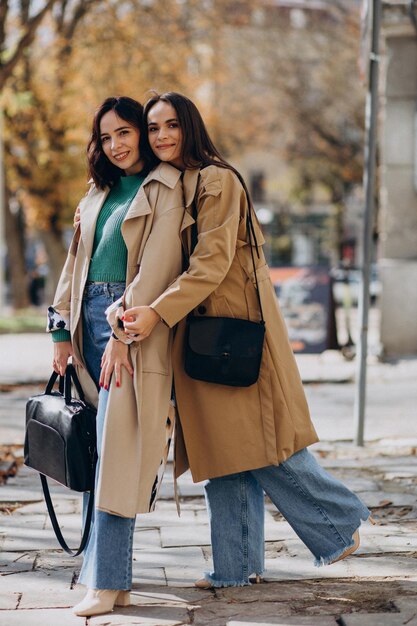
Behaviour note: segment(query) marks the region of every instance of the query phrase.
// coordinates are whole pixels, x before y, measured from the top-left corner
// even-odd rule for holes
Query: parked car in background
[[[351,268],[347,269],[342,267],[338,267],[330,269],[330,275],[333,280],[333,297],[337,305],[358,305],[361,281],[361,270],[358,268]],[[370,284],[370,295],[371,303],[375,303],[381,292],[381,283],[379,279],[377,265],[373,264],[371,267]]]

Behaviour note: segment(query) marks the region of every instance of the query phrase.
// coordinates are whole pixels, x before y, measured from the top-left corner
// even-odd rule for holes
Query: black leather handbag
[[[238,318],[194,316],[189,314],[186,321],[184,364],[185,371],[191,378],[211,383],[237,387],[246,387],[252,385],[258,380],[262,357],[265,332],[265,324],[260,296],[253,250],[255,248],[259,257],[257,242],[251,216],[252,207],[250,201],[247,218],[247,228],[249,235],[249,242],[253,265],[257,296],[261,315],[261,322],[255,322]],[[197,242],[197,228],[195,220],[192,232],[191,256]],[[195,208],[193,217],[196,219]]]
[[[86,544],[90,528],[94,501],[95,468],[97,459],[96,446],[96,409],[87,403],[74,367],[68,364],[64,377],[60,377],[58,391],[52,390],[58,378],[58,373],[53,373],[43,394],[31,397],[26,404],[26,430],[24,448],[24,464],[39,472],[45,499],[55,533],[60,544],[69,555],[76,556],[82,552]],[[46,477],[50,478],[74,491],[90,493],[84,530],[79,548],[74,552],[67,545],[62,535],[53,506]],[[72,397],[72,381],[77,391],[78,398]]]

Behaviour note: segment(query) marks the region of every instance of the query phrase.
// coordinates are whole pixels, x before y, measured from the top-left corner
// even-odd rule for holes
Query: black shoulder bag
[[[262,356],[265,331],[265,324],[259,290],[253,249],[254,245],[259,258],[258,246],[251,216],[252,206],[249,201],[246,223],[249,237],[249,243],[253,265],[256,289],[261,317],[261,322],[255,322],[238,318],[198,316],[188,315],[186,324],[184,365],[187,375],[194,379],[217,384],[238,387],[247,387],[253,384],[258,380]],[[193,215],[195,222],[192,227],[192,240],[190,257],[197,243],[197,218],[195,206],[193,208]]]
[[[96,447],[96,409],[85,402],[84,394],[73,365],[67,365],[65,376],[59,378],[59,391],[52,391],[59,374],[54,372],[47,385],[44,394],[30,397],[26,405],[26,430],[24,448],[24,464],[39,472],[45,499],[53,528],[59,543],[66,552],[72,556],[77,556],[84,550],[90,530],[94,501],[95,470],[97,458]],[[52,502],[46,477],[49,477],[72,490],[80,492],[90,491],[86,518],[80,546],[75,552],[69,548],[62,535]],[[73,381],[79,397],[74,399],[71,394]]]

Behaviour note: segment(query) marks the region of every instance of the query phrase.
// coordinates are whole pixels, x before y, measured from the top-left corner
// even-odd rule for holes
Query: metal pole
[[[372,0],[372,16],[371,49],[369,63],[369,73],[368,90],[366,104],[364,167],[363,183],[365,192],[365,206],[364,219],[362,279],[359,302],[360,335],[357,362],[357,385],[354,411],[355,431],[355,443],[359,446],[364,446],[365,401],[366,397],[366,372],[368,331],[370,271],[372,259],[372,241],[374,214],[374,189],[376,150],[376,138],[378,95],[379,49],[379,40],[381,17],[381,0]]]

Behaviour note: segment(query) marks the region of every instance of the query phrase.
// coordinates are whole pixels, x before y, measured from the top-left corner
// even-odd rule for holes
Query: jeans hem
[[[314,559],[314,564],[316,567],[320,567],[324,565],[330,565],[336,560],[347,550],[353,546],[355,542],[353,536],[349,544],[334,552],[328,556],[325,557],[323,556]],[[362,521],[367,521],[371,515],[369,509],[366,516],[361,516],[359,523],[353,531],[352,535],[360,528]]]
[[[214,588],[229,587],[236,587],[251,586],[252,583],[248,580],[235,581],[229,580],[220,580],[213,578],[210,573],[204,573],[204,579],[208,581]]]

